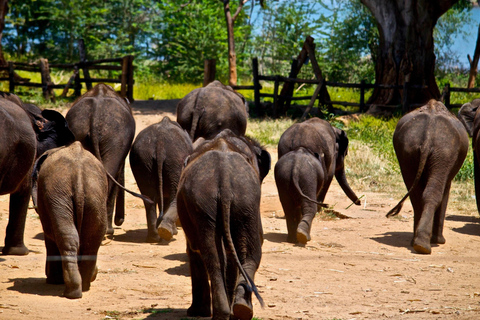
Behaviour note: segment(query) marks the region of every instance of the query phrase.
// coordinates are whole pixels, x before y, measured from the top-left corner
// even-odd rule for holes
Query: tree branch
[[[249,1],[250,0],[239,0],[239,6],[238,6],[236,11],[232,18],[232,19],[234,22],[241,11],[243,7],[243,5]]]

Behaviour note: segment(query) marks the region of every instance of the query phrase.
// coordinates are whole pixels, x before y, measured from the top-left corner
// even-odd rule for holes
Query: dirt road
[[[351,204],[336,182],[333,182],[325,202],[335,204],[335,210],[352,218],[348,219],[327,219],[319,216],[314,221],[311,240],[305,247],[286,243],[286,226],[272,173],[271,171],[263,183],[261,209],[265,238],[262,261],[255,280],[266,304],[263,310],[254,299],[254,317],[265,320],[270,319],[480,319],[480,222],[476,215],[466,216],[448,210],[445,225],[446,245],[434,246],[431,256],[415,254],[409,245],[412,235],[413,223],[411,205],[407,202],[398,218],[386,219],[385,214],[398,201],[385,194],[355,190],[358,195],[365,194],[361,206],[347,207]],[[63,286],[45,284],[45,249],[40,221],[34,209],[28,212],[25,241],[31,252],[28,256],[0,256],[0,319],[187,319],[186,310],[191,302],[191,290],[184,235],[181,230],[171,243],[148,244],[144,242],[147,234],[145,213],[142,201],[127,194],[125,224],[115,229],[114,238],[105,240],[100,250],[98,261],[99,273],[89,292],[85,292],[81,300],[69,300],[62,297]],[[165,114],[174,119],[175,102],[140,102],[134,104],[137,133],[148,125],[160,121]],[[8,196],[0,196],[0,240],[2,246],[8,217]],[[128,188],[138,190],[127,163],[126,183]],[[276,149],[271,149],[272,158],[276,162]]]

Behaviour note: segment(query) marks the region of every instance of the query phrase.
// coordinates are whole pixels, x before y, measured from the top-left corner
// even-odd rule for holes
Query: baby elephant
[[[192,151],[192,143],[188,135],[177,122],[171,120],[165,116],[161,122],[151,125],[139,133],[130,152],[130,165],[136,181],[141,193],[154,200],[153,204],[145,202],[148,232],[147,242],[157,242],[161,239],[171,240],[172,236],[177,234],[176,223],[178,219],[176,200],[177,187],[184,164],[184,160]],[[160,212],[158,219],[158,235],[156,230],[157,216],[155,202]]]
[[[96,262],[98,250],[105,235],[107,227],[107,207],[108,186],[107,175],[102,163],[89,152],[84,149],[80,142],[75,142],[67,147],[56,148],[46,152],[38,160],[33,171],[33,199],[36,204],[44,232],[47,254],[46,269],[47,283],[54,284],[65,283],[64,296],[71,299],[82,298],[82,291],[88,291],[90,287],[90,282],[95,280],[97,272]]]
[[[177,205],[179,217],[187,239],[187,252],[189,257],[192,282],[192,304],[187,312],[188,316],[211,316],[211,304],[213,308],[213,320],[228,320],[233,312],[234,319],[249,320],[253,315],[251,297],[252,291],[257,294],[257,298],[262,302],[253,282],[254,276],[261,260],[263,235],[260,216],[261,182],[270,169],[270,154],[246,138],[237,136],[227,129],[222,132],[212,140],[199,145],[188,159],[179,183]]]
[[[315,200],[324,186],[326,178],[326,170],[324,161],[318,153],[314,153],[302,146],[297,149],[289,152],[281,157],[275,166],[274,175],[279,195],[286,218],[288,233],[287,241],[293,243],[298,242],[304,244],[311,239],[310,235],[311,225],[317,211],[317,205],[326,207],[327,206]]]

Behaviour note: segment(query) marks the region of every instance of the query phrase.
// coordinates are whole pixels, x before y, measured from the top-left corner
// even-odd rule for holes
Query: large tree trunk
[[[477,75],[477,69],[480,58],[480,25],[479,23],[477,38],[476,46],[473,61],[470,56],[469,54],[468,56],[470,64],[470,70],[467,88],[474,88],[475,84],[475,80]]]
[[[227,27],[228,45],[228,50],[229,72],[229,85],[233,86],[237,84],[237,79],[236,56],[235,48],[234,33],[234,19],[231,14],[229,2],[228,0],[224,0],[224,9]]]
[[[435,60],[433,34],[433,30],[439,18],[459,0],[413,0],[409,1],[401,0],[360,0],[364,5],[371,11],[377,22],[380,40],[376,64],[376,84],[393,85],[403,86],[404,82],[409,82],[411,86],[429,86],[425,88],[419,89],[414,88],[408,91],[408,101],[413,104],[424,103],[431,99],[440,99],[440,92],[434,77]],[[375,88],[373,93],[368,103],[383,105],[402,103],[403,95],[403,90]]]

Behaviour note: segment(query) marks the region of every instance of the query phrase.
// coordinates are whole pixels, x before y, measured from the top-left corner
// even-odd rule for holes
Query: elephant
[[[157,242],[162,238],[168,241],[177,233],[176,224],[178,217],[176,206],[176,198],[177,188],[185,158],[193,152],[192,143],[188,135],[177,122],[171,120],[165,116],[161,122],[152,125],[139,132],[133,144],[130,153],[130,166],[141,193],[156,201],[153,205],[145,203],[148,231],[147,242]],[[156,205],[158,205],[160,225],[157,232],[157,220]]]
[[[74,137],[67,124],[66,120],[59,112],[52,110],[43,110],[32,104],[25,104],[14,94],[0,92],[0,195],[10,194],[9,209],[9,221],[6,229],[5,244],[1,252],[6,255],[26,255],[30,252],[24,243],[24,234],[26,218],[31,191],[31,173],[36,158],[48,149],[64,145],[74,141]]]
[[[315,200],[324,187],[327,172],[324,159],[318,153],[314,153],[308,149],[300,147],[285,154],[277,161],[274,171],[275,180],[280,199],[286,218],[288,234],[287,239],[288,242],[306,244],[311,238],[310,234],[312,222],[317,211],[317,206],[327,207],[326,205]]]
[[[176,110],[177,121],[189,134],[193,142],[201,136],[207,140],[213,139],[218,133],[225,129],[229,129],[238,135],[244,135],[246,131],[247,121],[248,117],[245,98],[240,94],[234,91],[230,86],[226,86],[218,81],[214,81],[205,87],[196,89],[191,92],[178,102]]]
[[[97,85],[76,100],[66,115],[66,119],[70,128],[74,134],[77,141],[80,141],[85,149],[93,153],[103,164],[107,172],[124,186],[124,176],[125,160],[133,141],[135,133],[135,121],[128,100],[121,98],[112,87],[101,83]],[[123,223],[125,214],[125,194],[122,189],[118,190],[115,184],[109,179],[109,193],[107,206],[108,218],[107,234],[113,234],[113,212],[116,198],[116,206],[115,223],[118,227]]]
[[[408,191],[401,201],[387,213],[387,217],[393,216],[399,213],[405,200],[409,195],[413,207],[414,215],[414,223],[412,245],[416,252],[422,254],[431,254],[431,244],[443,244],[447,241],[443,235],[443,229],[451,182],[460,169],[467,155],[469,140],[467,132],[460,121],[440,102],[432,99],[425,105],[408,113],[398,121],[393,137],[393,143],[404,181]]]
[[[88,291],[90,287],[90,282],[95,280],[97,273],[96,261],[98,251],[107,229],[107,206],[108,186],[107,175],[102,163],[91,153],[83,148],[80,142],[76,141],[68,146],[52,149],[41,155],[35,165],[33,172],[33,198],[44,232],[47,255],[45,273],[49,284],[65,284],[64,297],[72,299],[82,298],[82,291]]]
[[[177,196],[177,209],[181,224],[187,239],[187,253],[189,258],[192,284],[192,303],[187,312],[188,316],[211,316],[211,303],[213,308],[213,320],[230,319],[231,312],[235,318],[243,320],[253,318],[253,309],[251,299],[252,290],[263,305],[253,281],[255,273],[259,266],[262,253],[263,234],[260,216],[261,183],[270,169],[270,154],[251,139],[237,135],[227,129],[218,134],[213,140],[207,140],[200,144],[186,160],[186,166],[183,171],[179,182]],[[211,297],[210,292],[209,278],[211,283]]]
[[[458,113],[458,117],[465,127],[470,137],[472,137],[472,145],[474,160],[474,174],[475,192],[476,198],[477,210],[480,214],[480,169],[478,159],[479,159],[480,141],[479,137],[480,121],[480,116],[478,116],[480,108],[480,99],[474,99],[472,102],[464,104],[460,109]]]
[[[312,200],[316,200],[322,207],[327,192],[334,175],[345,194],[358,206],[361,202],[349,185],[346,178],[344,161],[348,150],[348,139],[346,133],[342,130],[332,126],[329,122],[318,118],[312,118],[303,122],[294,124],[281,135],[278,145],[278,157],[280,164],[275,177],[280,200],[287,219],[288,235],[288,241],[293,242],[297,241],[304,243],[310,239],[310,232],[312,220],[316,211],[312,205]],[[288,173],[288,167],[293,168],[291,164],[287,164],[288,160],[280,160],[290,152],[304,147],[303,154],[307,151],[315,156],[321,167],[311,168],[302,167],[295,169],[300,171],[304,170],[314,174],[315,180],[310,179],[301,181],[300,191],[308,188],[310,197],[316,195],[315,199],[308,199],[295,190],[293,198],[284,188],[291,188],[288,181],[293,182],[300,178],[289,176],[293,172]],[[287,158],[291,161],[303,161],[299,157],[291,155]],[[306,210],[299,216],[298,211],[300,207]],[[313,158],[308,158],[308,161],[313,161]],[[308,173],[302,172],[302,177]],[[309,211],[314,209],[314,213]],[[295,235],[293,230],[297,230]]]

